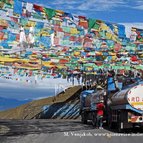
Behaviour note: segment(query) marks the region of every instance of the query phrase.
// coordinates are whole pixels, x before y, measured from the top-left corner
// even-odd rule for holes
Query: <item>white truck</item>
[[[139,127],[143,126],[143,84],[140,84],[120,91],[110,96],[111,95],[107,95],[109,96],[107,103],[107,117],[110,129],[111,128],[116,126],[118,129],[118,131],[129,128],[133,128],[137,126]]]
[[[83,123],[87,123],[88,120],[91,120],[94,126],[96,125],[96,105],[99,101],[104,99],[105,107],[104,118],[109,127],[112,128],[116,127],[120,133],[123,129],[133,128],[137,126],[142,128],[143,124],[143,84],[139,84],[137,85],[132,85],[126,89],[122,90],[112,94],[106,95],[108,98],[103,97],[104,94],[102,93],[100,94],[92,90],[86,90],[82,92],[80,96],[81,108],[81,119]]]

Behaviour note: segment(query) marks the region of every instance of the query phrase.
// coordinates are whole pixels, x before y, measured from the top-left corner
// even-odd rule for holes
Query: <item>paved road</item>
[[[0,120],[0,143],[75,143],[91,143],[95,142],[116,143],[122,143],[126,142],[127,143],[131,143],[142,142],[143,138],[143,131],[139,130],[128,131],[125,133],[119,134],[115,131],[117,130],[112,131],[107,128],[107,127],[101,130],[102,129],[97,129],[93,128],[91,124],[85,125],[81,124],[81,122],[77,120]]]

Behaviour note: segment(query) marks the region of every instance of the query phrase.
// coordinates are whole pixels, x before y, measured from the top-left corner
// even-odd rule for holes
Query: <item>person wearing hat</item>
[[[96,128],[98,128],[102,129],[103,122],[103,118],[104,106],[104,96],[103,98],[104,94],[104,88],[103,90],[102,86],[98,85],[96,89],[97,89],[98,103],[96,105],[97,111],[96,122],[97,120],[96,124]]]
[[[103,90],[103,89],[99,84],[97,87],[97,90]]]
[[[104,107],[104,100],[100,100],[99,104],[98,102],[96,106],[97,107],[97,111],[96,122],[97,120],[96,124],[96,128],[103,129],[102,125],[103,127],[103,121],[104,109],[105,105]]]
[[[96,91],[100,101],[100,99],[103,99],[104,93],[104,88],[103,90],[102,86],[98,85],[96,88]]]

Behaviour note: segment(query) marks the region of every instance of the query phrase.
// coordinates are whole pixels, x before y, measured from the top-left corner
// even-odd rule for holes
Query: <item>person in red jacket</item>
[[[102,127],[103,123],[103,119],[104,109],[104,105],[102,100],[101,102],[97,104],[97,118],[96,122],[97,120],[96,124],[96,128],[104,129]]]

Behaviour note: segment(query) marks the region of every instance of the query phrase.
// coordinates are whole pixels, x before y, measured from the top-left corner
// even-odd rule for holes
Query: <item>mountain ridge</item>
[[[51,114],[53,114],[59,110],[59,106],[58,105],[62,106],[60,107],[62,108],[71,104],[77,104],[77,100],[79,105],[79,94],[81,93],[82,89],[82,87],[80,86],[73,86],[75,87],[71,87],[65,90],[65,92],[61,92],[61,93],[55,96],[50,97],[38,100],[35,100],[28,103],[15,108],[9,110],[3,111],[0,112],[0,119],[33,119],[46,118],[46,116],[43,116],[48,114],[48,112],[44,112],[47,110],[43,108],[46,106],[49,106],[54,107],[53,111],[55,111]],[[80,107],[78,106],[77,106],[78,109]]]

